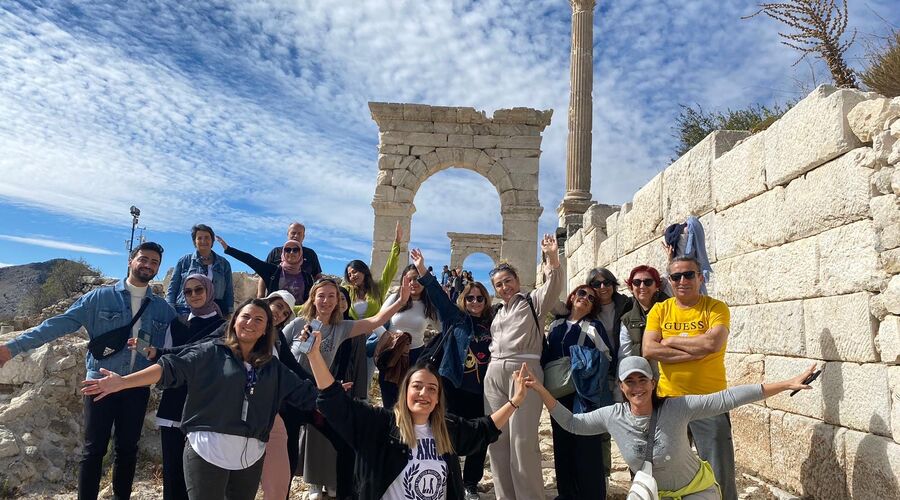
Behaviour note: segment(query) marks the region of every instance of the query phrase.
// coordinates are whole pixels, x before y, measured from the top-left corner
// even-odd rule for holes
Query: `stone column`
[[[540,206],[521,205],[502,208],[503,221],[502,238],[500,252],[500,258],[512,264],[518,271],[521,286],[525,290],[533,289],[535,282],[537,258],[538,226],[538,220],[543,210]]]
[[[566,227],[569,235],[582,226],[582,216],[591,203],[592,106],[593,62],[593,27],[595,0],[570,0],[572,8],[572,33],[570,75],[570,97],[568,113],[566,192],[558,210],[560,227]]]
[[[372,203],[375,215],[373,238],[373,248],[370,263],[370,268],[375,279],[379,280],[385,264],[390,253],[395,234],[396,223],[399,221],[403,231],[403,239],[400,243],[400,250],[398,270],[402,270],[408,262],[408,244],[410,237],[411,218],[416,209],[412,203],[376,201]],[[396,276],[392,277],[392,283],[399,283],[399,271]]]

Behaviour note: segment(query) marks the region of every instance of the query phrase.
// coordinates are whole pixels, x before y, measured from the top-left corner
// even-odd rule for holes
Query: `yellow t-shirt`
[[[660,331],[663,339],[668,337],[701,335],[715,326],[722,325],[728,328],[730,324],[730,313],[726,303],[706,296],[701,296],[700,302],[689,308],[682,308],[677,305],[675,297],[655,304],[648,313],[645,331]],[[718,352],[710,354],[699,360],[677,363],[669,363],[659,362],[660,374],[657,389],[658,395],[662,397],[673,397],[694,394],[710,394],[727,388],[724,360],[726,342]]]

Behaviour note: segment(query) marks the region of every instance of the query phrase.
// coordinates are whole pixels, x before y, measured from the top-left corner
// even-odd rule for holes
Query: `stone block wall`
[[[707,248],[714,272],[708,287],[711,295],[727,302],[733,315],[726,360],[729,385],[787,379],[815,362],[825,367],[812,389],[791,398],[784,394],[732,412],[736,457],[742,467],[797,494],[815,498],[900,498],[900,202],[900,98],[886,99],[871,93],[821,86],[766,130],[751,136],[744,132],[716,131],[638,190],[631,202],[602,220],[589,211],[582,229],[567,240],[565,251],[569,289],[583,282],[591,267],[607,266],[622,280],[635,265],[650,264],[663,271],[667,262],[661,244],[664,228],[694,214],[705,227]]]

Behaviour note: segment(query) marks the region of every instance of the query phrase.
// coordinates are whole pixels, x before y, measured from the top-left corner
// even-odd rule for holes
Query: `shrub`
[[[49,306],[82,290],[83,284],[82,278],[86,276],[100,276],[100,271],[90,266],[83,258],[76,261],[68,260],[61,260],[53,265],[43,284],[32,292],[29,301],[29,309],[34,313],[39,312],[44,308]]]
[[[900,30],[889,37],[886,46],[873,48],[868,52],[869,65],[860,75],[862,82],[872,90],[886,97],[895,97],[900,96]]]
[[[752,105],[744,109],[734,110],[729,109],[724,112],[705,112],[698,103],[695,107],[680,105],[681,111],[676,120],[673,136],[679,140],[676,150],[676,158],[683,155],[712,132],[716,130],[743,130],[755,133],[764,130],[787,111],[794,103],[789,103],[783,106],[776,104],[770,108],[760,104]]]

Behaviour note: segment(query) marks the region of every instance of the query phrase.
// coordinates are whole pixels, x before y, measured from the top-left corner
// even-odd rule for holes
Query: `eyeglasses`
[[[503,271],[507,271],[512,272],[514,273],[513,268],[509,264],[503,263],[492,269],[489,273],[489,277],[492,277],[491,278],[496,274]]]
[[[582,288],[577,290],[575,295],[579,298],[584,298],[586,297],[591,303],[595,302],[596,296],[592,293],[590,293],[586,290]]]
[[[682,277],[688,280],[693,280],[697,275],[697,271],[687,271],[685,272],[677,273],[673,273],[669,275],[669,280],[676,283],[682,281]]]
[[[469,295],[465,296],[465,301],[469,303],[475,302],[479,303],[483,303],[485,301],[485,297],[481,295]]]
[[[590,282],[589,286],[596,289],[603,287],[607,287],[608,288],[614,286],[615,282],[612,280],[595,280]]]
[[[190,297],[196,295],[200,296],[200,294],[205,292],[205,288],[201,286],[197,286],[199,287],[190,288],[186,288],[183,290],[185,298],[186,297]]]
[[[647,278],[649,279],[635,279],[631,280],[631,285],[634,287],[641,287],[639,286],[649,287],[655,283],[654,279]]]
[[[298,247],[284,247],[283,249],[283,253],[291,254],[292,253],[300,253],[302,252],[302,248]]]

